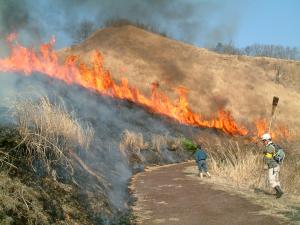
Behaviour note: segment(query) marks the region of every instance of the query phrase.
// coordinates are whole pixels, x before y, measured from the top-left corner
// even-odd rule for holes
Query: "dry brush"
[[[46,165],[46,169],[49,170],[52,164],[64,164],[68,166],[72,166],[69,162],[70,150],[73,148],[79,147],[82,149],[88,149],[93,139],[94,131],[92,127],[88,124],[84,124],[80,121],[71,113],[69,113],[63,104],[53,103],[46,97],[42,97],[34,101],[32,98],[20,98],[15,101],[12,107],[12,113],[16,120],[18,132],[22,139],[20,145],[25,145],[26,152],[20,152],[28,161],[31,164],[34,159],[41,160]]]

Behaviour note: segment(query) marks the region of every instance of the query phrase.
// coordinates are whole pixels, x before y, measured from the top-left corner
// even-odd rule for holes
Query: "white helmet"
[[[271,140],[271,135],[268,133],[266,133],[262,135],[261,138],[263,140]]]

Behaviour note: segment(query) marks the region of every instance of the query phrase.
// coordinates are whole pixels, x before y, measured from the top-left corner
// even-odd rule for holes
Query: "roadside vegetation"
[[[42,97],[35,100],[28,98],[17,99],[11,108],[11,115],[15,118],[16,124],[0,128],[0,159],[1,163],[0,184],[0,224],[89,224],[93,223],[104,224],[104,217],[112,214],[106,195],[103,180],[99,180],[82,161],[78,161],[77,155],[87,151],[93,139],[94,131],[90,125],[78,120],[76,116],[66,110],[61,102],[56,104],[50,102],[48,98]]]
[[[108,195],[111,184],[106,180],[105,175],[98,171],[94,171],[84,160],[85,155],[90,154],[95,136],[93,127],[89,123],[79,120],[74,113],[69,111],[62,100],[52,101],[46,97],[40,97],[30,98],[22,97],[11,103],[10,115],[16,120],[14,125],[0,126],[0,164],[1,168],[0,179],[0,224],[7,224],[126,224],[134,224],[132,215],[130,211],[119,211],[111,203]],[[120,151],[125,163],[135,172],[143,170],[146,165],[162,164],[180,162],[189,158],[189,154],[181,147],[180,139],[168,135],[152,134],[144,138],[142,134],[125,130],[120,139]]]
[[[1,224],[121,224],[134,224],[134,219],[129,212],[118,212],[110,204],[107,190],[112,187],[105,179],[105,175],[94,171],[82,160],[81,156],[89,152],[94,140],[94,131],[91,125],[76,118],[76,114],[68,111],[61,100],[54,103],[45,97],[35,98],[21,98],[16,100],[11,108],[11,115],[15,118],[16,124],[8,127],[0,127],[0,220]],[[236,187],[243,187],[260,191],[265,190],[269,191],[266,186],[260,150],[256,143],[230,140],[224,138],[222,139],[205,141],[201,140],[210,157],[208,163],[214,179]],[[119,150],[124,160],[131,169],[133,173],[141,171],[147,166],[181,162],[192,159],[196,146],[192,141],[182,136],[172,136],[168,134],[150,134],[146,135],[135,131],[124,130],[120,138]],[[300,170],[299,157],[287,153],[287,158],[282,169],[282,182],[285,191],[293,195],[299,195]]]
[[[218,144],[210,144],[207,148],[210,156],[209,163],[211,171],[216,175],[230,180],[237,186],[246,186],[250,188],[262,189],[263,190],[267,188],[265,176],[266,172],[264,168],[264,164],[262,158],[262,147],[261,147],[254,143],[243,144],[236,141],[225,141]],[[291,155],[288,150],[286,159],[282,165],[281,178],[282,185],[287,192],[294,194],[300,194],[299,186],[300,188],[300,155]]]
[[[88,149],[93,139],[94,132],[92,128],[89,124],[81,124],[76,117],[69,113],[67,111],[62,104],[52,104],[47,97],[43,97],[35,101],[29,98],[21,98],[16,101],[12,108],[12,112],[17,122],[17,130],[21,138],[21,142],[25,147],[26,151],[24,156],[28,162],[32,165],[32,162],[37,159],[41,161],[48,173],[49,173],[53,165],[60,164],[72,167],[69,161],[70,155],[70,150],[76,147],[80,147],[83,151]]]
[[[157,134],[152,134],[146,141],[142,134],[127,130],[125,130],[122,135],[120,146],[120,150],[121,152],[128,162],[128,164],[132,167],[134,171],[139,171],[143,170],[145,166],[154,165],[164,165],[162,164],[181,162],[187,160],[191,157],[190,153],[183,148],[181,144],[181,137],[173,137],[167,134],[163,135]]]

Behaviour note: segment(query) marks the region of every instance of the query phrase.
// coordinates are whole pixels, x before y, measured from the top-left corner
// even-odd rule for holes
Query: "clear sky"
[[[110,19],[123,18],[151,25],[168,34],[170,37],[200,46],[213,47],[219,42],[227,43],[231,41],[240,48],[256,43],[265,44],[277,44],[294,47],[300,47],[300,31],[299,27],[300,17],[300,0],[0,0],[0,32],[1,36],[16,30],[27,42],[32,42],[49,40],[52,34],[57,37],[57,47],[64,47],[72,44],[72,33],[84,19],[93,22],[97,28],[103,27],[103,22]]]
[[[247,3],[247,7],[241,9],[242,13],[240,13],[240,20],[234,42],[240,46],[248,45],[254,43],[273,44],[277,44],[300,47],[300,1],[296,0],[254,0]]]

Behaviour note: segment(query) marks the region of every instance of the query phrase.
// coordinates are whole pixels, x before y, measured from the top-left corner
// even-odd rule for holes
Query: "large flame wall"
[[[109,71],[105,70],[103,66],[103,59],[99,51],[95,51],[90,66],[86,64],[78,62],[78,58],[73,55],[68,56],[63,64],[59,64],[57,54],[52,49],[56,39],[52,38],[49,43],[41,45],[38,51],[22,46],[15,41],[16,35],[12,34],[7,37],[7,42],[12,51],[9,56],[0,60],[0,72],[15,72],[29,76],[35,72],[43,74],[52,78],[61,80],[70,85],[76,84],[98,93],[120,99],[125,99],[145,107],[152,112],[172,118],[183,124],[200,127],[215,128],[231,135],[239,135],[243,136],[250,133],[248,129],[237,123],[229,112],[220,108],[211,119],[204,119],[203,116],[192,111],[187,100],[187,90],[182,87],[177,88],[178,99],[173,102],[163,93],[158,90],[158,84],[152,84],[152,93],[150,97],[145,96],[136,88],[130,86],[127,79],[123,77],[119,84],[114,81],[111,76]],[[253,136],[260,135],[265,131],[267,126],[265,121],[256,121],[257,132]]]

